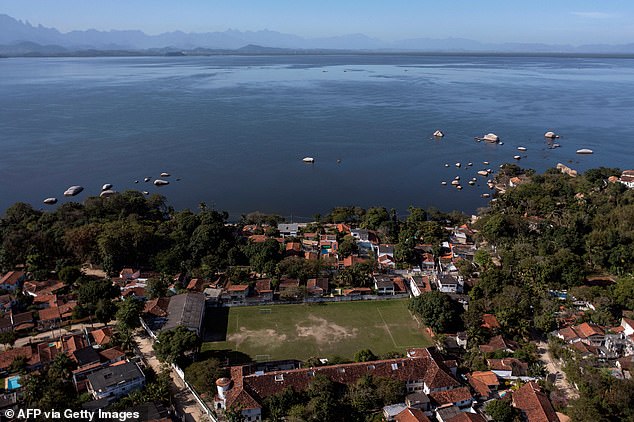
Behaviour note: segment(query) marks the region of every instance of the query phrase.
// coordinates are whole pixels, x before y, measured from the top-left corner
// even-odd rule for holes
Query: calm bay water
[[[113,183],[116,190],[135,189],[163,193],[174,208],[196,208],[201,201],[236,216],[254,210],[298,217],[310,217],[338,205],[383,206],[403,211],[410,205],[471,212],[487,203],[479,196],[488,190],[482,179],[475,188],[465,184],[462,192],[440,183],[460,175],[463,180],[475,176],[476,171],[512,161],[519,145],[529,148],[519,165],[541,171],[562,162],[579,170],[601,166],[634,168],[634,60],[598,58],[350,55],[346,56],[259,56],[21,59],[0,59],[0,212],[19,200],[43,209],[42,199],[53,196],[66,203],[62,193],[70,185],[80,184],[87,189],[73,201],[98,193],[104,183]],[[156,178],[163,170],[172,174],[171,185],[159,188],[142,181],[145,176]],[[547,129],[562,133],[561,148],[549,150],[542,135]],[[505,145],[478,144],[473,137],[495,131]],[[574,152],[581,147],[595,150],[592,156],[579,156]],[[431,134],[439,128],[447,135],[441,140],[433,140]],[[316,158],[313,166],[300,162],[305,155]]]

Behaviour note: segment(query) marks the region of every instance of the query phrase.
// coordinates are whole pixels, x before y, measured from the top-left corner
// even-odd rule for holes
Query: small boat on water
[[[456,187],[458,190],[462,190],[462,186],[461,185],[457,185]]]
[[[454,186],[459,186],[460,183],[459,180],[454,180],[450,183]]]
[[[305,157],[301,160],[305,163],[314,163],[314,161],[315,161],[313,157]]]
[[[489,162],[488,161],[484,161],[483,164],[485,165],[489,165]]]
[[[442,181],[441,184],[441,185],[446,186],[447,184],[447,182],[446,181]]]
[[[553,139],[560,138],[560,136],[551,131],[549,131],[544,134],[544,135],[546,138]]]
[[[444,137],[444,133],[442,131],[438,130],[436,130],[433,134],[434,137]]]
[[[527,148],[522,146],[517,147],[517,150],[522,151],[522,152],[527,151]]]
[[[53,205],[57,203],[57,198],[51,197],[43,200],[43,203],[49,205]]]
[[[81,186],[76,185],[70,187],[64,192],[64,196],[74,196],[82,192],[85,189]]]
[[[516,160],[520,160],[521,158],[521,156],[517,155],[516,154],[513,158]]]
[[[593,154],[593,150],[585,148],[584,149],[580,149],[575,152],[578,154]]]
[[[170,177],[170,174],[166,172],[162,172],[160,175],[160,177]]]
[[[471,180],[467,182],[469,183],[468,184],[472,186],[475,185],[475,181]]]
[[[147,191],[143,191],[141,192],[145,195],[149,195],[149,192]]]
[[[107,183],[102,186],[102,191],[106,191],[111,189],[114,186],[111,184]]]
[[[149,177],[145,177],[144,180],[144,182],[148,182],[152,179]]]
[[[489,198],[490,196],[490,194],[489,193],[485,193],[480,196],[483,198]]]
[[[466,165],[469,167],[470,167],[474,164],[471,162],[470,162]]]
[[[155,179],[157,180],[154,180],[153,184],[157,186],[162,186],[170,184],[168,183],[170,182],[165,180],[159,179]]]
[[[460,176],[456,176],[454,180],[460,180]]]
[[[459,162],[454,165],[459,168],[461,167],[461,163]]]
[[[481,170],[477,172],[478,175],[486,177],[488,174],[489,173],[485,170]]]
[[[448,163],[445,163],[445,167],[450,167]]]

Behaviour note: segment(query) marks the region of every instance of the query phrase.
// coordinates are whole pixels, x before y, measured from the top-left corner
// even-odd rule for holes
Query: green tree
[[[185,379],[196,388],[197,392],[204,392],[210,394],[215,394],[216,389],[216,385],[215,383],[217,379],[228,376],[228,370],[222,367],[221,363],[218,359],[212,358],[207,360],[191,363],[185,370]]]
[[[115,314],[117,311],[117,306],[109,299],[102,299],[97,302],[95,309],[95,316],[99,322],[107,325],[115,316]]]
[[[358,253],[359,249],[357,244],[355,240],[351,235],[346,235],[338,245],[338,250],[337,252],[340,258],[344,258]]]
[[[169,285],[169,278],[163,274],[158,277],[154,277],[150,278],[147,282],[146,289],[149,299],[153,299],[167,296]]]
[[[118,287],[113,285],[111,281],[107,280],[90,280],[81,284],[78,290],[78,296],[79,302],[90,314],[94,314],[97,304],[101,300],[109,300],[118,297],[120,290]]]
[[[6,331],[0,333],[0,344],[3,344],[6,349],[7,344],[9,346],[13,346],[13,345],[17,339],[17,334],[13,331]]]
[[[195,332],[189,330],[182,326],[179,326],[170,330],[160,332],[154,345],[154,349],[157,357],[160,361],[170,363],[174,362],[184,356],[186,352],[192,351],[198,347],[199,343],[199,338]]]
[[[411,299],[408,308],[417,315],[421,317],[423,323],[432,329],[435,333],[441,333],[455,327],[458,322],[461,311],[460,305],[455,302],[447,295],[438,291],[432,291]]]
[[[120,302],[115,316],[116,316],[118,326],[129,329],[133,329],[140,326],[140,316],[144,306],[143,302],[135,298],[129,298]]]
[[[82,275],[81,271],[78,267],[70,266],[66,266],[61,269],[58,274],[59,279],[67,285],[71,285],[75,283]]]
[[[369,349],[362,349],[355,354],[355,359],[354,357],[355,362],[366,362],[373,361],[377,360],[377,356]]]
[[[516,409],[512,407],[509,400],[503,400],[492,400],[487,403],[485,411],[495,422],[512,422],[520,420],[519,415]]]

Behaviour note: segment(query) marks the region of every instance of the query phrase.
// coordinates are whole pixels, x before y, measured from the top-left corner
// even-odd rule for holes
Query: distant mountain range
[[[418,38],[387,42],[361,34],[353,34],[324,38],[309,39],[269,30],[251,31],[228,30],[223,32],[187,33],[180,31],[168,32],[157,35],[149,35],[139,30],[124,30],[98,31],[93,29],[63,33],[56,29],[21,21],[5,14],[0,14],[0,54],[10,56],[67,55],[84,55],[164,54],[185,51],[189,54],[209,54],[230,50],[238,50],[244,53],[286,53],[310,50],[359,50],[371,52],[440,52],[455,53],[466,52],[532,53],[634,54],[634,43],[618,45],[583,45],[579,46],[565,45],[509,43],[489,44],[467,39],[455,38],[440,39]]]

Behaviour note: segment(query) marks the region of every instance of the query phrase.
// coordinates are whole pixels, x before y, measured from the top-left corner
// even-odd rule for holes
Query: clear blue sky
[[[139,29],[151,34],[177,30],[188,32],[223,31],[230,28],[245,31],[266,29],[299,35],[308,38],[360,33],[387,41],[419,37],[443,38],[454,37],[489,42],[531,42],[580,44],[593,43],[634,43],[634,0],[528,0],[524,1],[498,0],[205,0],[0,0],[0,12],[31,23],[57,28],[63,32],[93,28],[101,30],[118,29]]]

